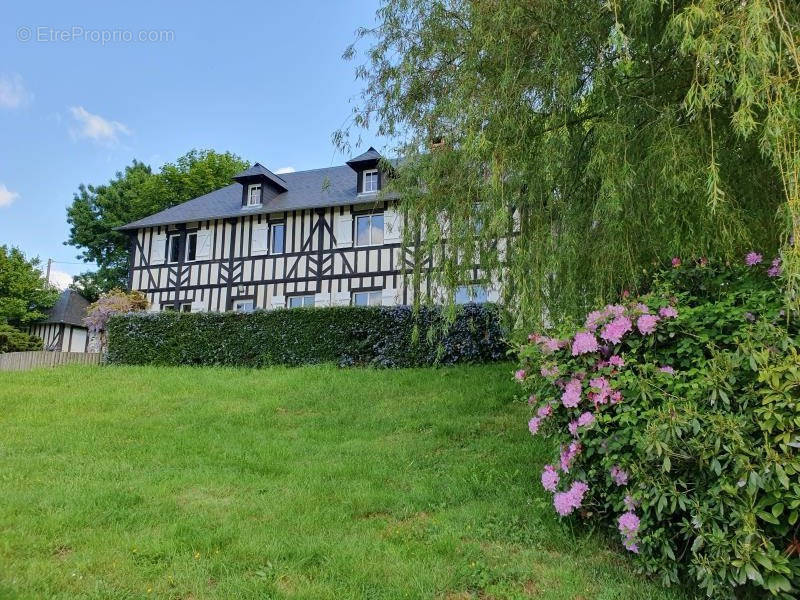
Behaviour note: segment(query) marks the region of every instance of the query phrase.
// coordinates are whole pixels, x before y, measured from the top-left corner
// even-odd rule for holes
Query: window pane
[[[359,216],[356,221],[357,227],[357,235],[356,244],[360,246],[369,245],[370,241],[370,236],[369,232],[370,228],[370,216]]]
[[[460,286],[456,289],[454,301],[457,304],[464,304],[469,302],[469,294],[467,286]]]
[[[186,303],[181,305],[181,312],[188,313],[192,312],[191,311],[191,304]]]
[[[314,296],[308,295],[310,296],[304,296],[303,299],[303,305],[309,307],[313,307],[315,304],[315,300]]]
[[[302,306],[302,297],[296,296],[294,296],[289,298],[289,308],[296,308]]]
[[[180,237],[176,235],[171,237],[170,238],[170,245],[169,262],[177,262],[178,260],[180,244]]]
[[[382,291],[374,291],[369,293],[369,306],[378,306],[382,304]]]
[[[361,292],[353,294],[353,304],[357,306],[367,306],[369,301],[368,294]]]
[[[194,261],[196,257],[197,239],[197,234],[191,234],[187,237],[188,243],[188,260]]]
[[[164,306],[163,306],[162,310],[165,311],[175,311],[175,307],[173,304],[169,304]]]
[[[383,214],[372,215],[371,222],[371,244],[383,244],[384,238],[384,218]]]
[[[284,242],[285,224],[276,224],[272,226],[272,242],[271,244],[272,248],[271,253],[284,253]]]

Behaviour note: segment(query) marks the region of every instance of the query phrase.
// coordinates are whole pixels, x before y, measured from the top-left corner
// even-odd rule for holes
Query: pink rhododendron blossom
[[[650,311],[649,307],[645,304],[640,302],[636,304],[635,309],[637,311],[644,314],[648,314]]]
[[[537,342],[541,339],[540,338],[539,334],[535,333],[532,333],[528,335],[528,341],[531,342]]]
[[[566,448],[561,450],[560,461],[561,469],[566,473],[574,460],[580,453],[581,449],[579,442],[573,440]]]
[[[538,431],[541,422],[541,418],[537,417],[534,417],[529,420],[528,427],[532,435],[536,435]]]
[[[577,420],[572,420],[568,425],[568,430],[570,434],[574,437],[576,436],[578,428],[578,425]]]
[[[555,468],[551,465],[546,465],[541,475],[541,482],[544,489],[550,492],[555,492],[560,478]]]
[[[615,404],[619,403],[622,399],[622,395],[621,391],[617,390],[610,395],[610,402],[611,404]]]
[[[585,427],[594,423],[595,421],[595,415],[588,411],[581,414],[578,419],[577,422],[580,427]]]
[[[638,505],[635,499],[630,495],[626,495],[623,501],[625,507],[627,511],[633,511]]]
[[[621,469],[617,464],[610,469],[610,474],[612,478],[616,485],[621,486],[625,486],[628,482],[628,476],[627,472]]]
[[[763,257],[760,253],[754,252],[749,252],[745,257],[745,264],[748,266],[754,266],[762,262]]]
[[[554,376],[558,374],[559,370],[557,365],[552,365],[550,366],[541,366],[540,372],[543,377],[547,377]]]
[[[575,335],[572,346],[572,355],[575,356],[592,352],[596,352],[599,348],[596,338],[592,333],[586,332],[580,332]]]
[[[546,404],[542,406],[537,410],[537,416],[542,419],[546,418],[552,414],[553,410],[552,406],[550,404]]]
[[[636,540],[640,525],[640,519],[634,512],[629,510],[621,515],[618,519],[618,528],[624,538],[624,545],[630,552],[638,553],[638,545],[636,544]]]
[[[608,317],[608,312],[604,310],[602,311],[593,311],[588,314],[585,322],[585,326],[589,331],[594,332],[597,328],[600,322],[604,320]]]
[[[520,369],[515,372],[514,377],[519,381],[525,380],[524,379],[526,375],[526,371],[524,369]]]
[[[659,367],[659,371],[660,371],[667,374],[673,375],[676,373],[675,369],[671,366],[667,365]]]
[[[673,257],[671,260],[672,267],[675,268],[680,267],[682,263],[681,264],[681,259],[678,257]]]
[[[607,403],[611,392],[610,383],[603,377],[598,377],[590,380],[589,384],[592,389],[592,391],[589,396],[590,399],[596,406]]]
[[[673,318],[677,317],[678,313],[677,309],[671,306],[667,306],[659,309],[659,315],[663,318]]]
[[[615,355],[611,357],[610,357],[608,361],[610,365],[615,367],[620,368],[624,367],[625,363],[623,358],[621,356]]]
[[[568,515],[581,506],[585,494],[588,490],[588,485],[580,481],[575,481],[568,491],[554,494],[554,505],[559,515],[564,516]]]
[[[606,325],[601,332],[600,337],[605,340],[614,343],[619,343],[625,334],[632,330],[632,323],[629,318],[623,315],[617,317]]]
[[[646,314],[639,317],[637,321],[637,326],[640,332],[644,335],[646,335],[654,332],[656,327],[657,322],[659,321],[659,317],[654,315]]]
[[[770,267],[767,271],[767,275],[772,278],[780,276],[782,273],[782,265],[780,257],[776,257],[772,262]]]
[[[565,389],[561,397],[561,400],[564,407],[569,408],[577,407],[581,399],[582,388],[580,380],[576,379],[572,379],[566,384]]]

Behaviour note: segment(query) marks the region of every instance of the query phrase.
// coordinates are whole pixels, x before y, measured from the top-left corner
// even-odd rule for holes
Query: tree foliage
[[[192,150],[172,163],[164,164],[159,173],[153,173],[151,167],[135,160],[107,184],[97,186],[81,184],[67,211],[67,220],[70,226],[69,240],[65,243],[80,249],[79,259],[96,263],[98,267],[97,271],[83,274],[76,279],[76,288],[90,299],[96,299],[100,293],[119,287],[125,287],[127,282],[129,237],[115,228],[207,193],[229,184],[233,175],[248,167],[248,163],[232,153],[219,153],[212,150]]]
[[[18,330],[10,325],[4,323],[0,323],[0,353],[34,351],[43,349],[43,341],[37,337]]]
[[[28,324],[44,318],[57,299],[58,293],[56,289],[48,285],[38,267],[40,263],[38,258],[27,259],[18,248],[1,245],[0,250],[0,323],[9,323],[16,326]]]
[[[800,235],[797,136],[800,122],[798,40],[800,6],[784,0],[687,0],[667,3],[660,0],[577,0],[568,4],[557,0],[395,0],[380,7],[377,27],[359,31],[359,40],[369,42],[365,63],[356,69],[365,89],[350,126],[333,134],[336,142],[347,150],[353,128],[372,127],[395,142],[401,159],[390,187],[401,194],[412,226],[405,241],[424,231],[422,254],[434,257],[433,289],[451,289],[467,280],[475,264],[482,264],[486,279],[503,279],[505,299],[522,321],[574,316],[626,289],[637,290],[646,280],[644,271],[676,254],[738,259],[753,246],[776,251],[783,235],[783,253],[790,284],[800,271],[788,234]],[[419,284],[424,274],[418,263],[414,276]],[[355,44],[344,55],[356,56]]]

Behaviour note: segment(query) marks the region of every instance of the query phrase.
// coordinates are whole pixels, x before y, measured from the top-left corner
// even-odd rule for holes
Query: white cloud
[[[296,171],[295,167],[289,166],[285,166],[287,167],[282,167],[276,170],[275,173],[277,174],[281,174],[292,173]]]
[[[0,184],[0,208],[8,206],[16,200],[19,196],[19,194],[8,189],[4,184]]]
[[[0,76],[0,107],[12,109],[18,108],[26,104],[31,100],[33,96],[25,87],[20,75],[17,74],[9,76]]]
[[[50,276],[50,283],[60,290],[66,290],[73,281],[73,276],[65,272],[55,269],[51,267]]]
[[[127,126],[120,122],[106,119],[104,117],[88,112],[83,106],[70,107],[70,112],[78,127],[72,130],[73,136],[77,138],[87,138],[98,143],[106,145],[113,145],[117,143],[118,139],[118,134],[130,135],[131,132]]]

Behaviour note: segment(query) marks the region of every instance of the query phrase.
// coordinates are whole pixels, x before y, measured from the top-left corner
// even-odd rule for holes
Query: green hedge
[[[394,367],[497,361],[505,358],[507,349],[495,306],[469,304],[459,308],[457,319],[448,327],[443,327],[444,320],[440,309],[422,307],[416,316],[410,307],[351,307],[303,308],[245,313],[188,313],[166,312],[152,314],[138,313],[112,317],[108,325],[108,362],[118,364],[267,366],[272,365],[293,365],[334,362],[343,365],[367,365]]]

